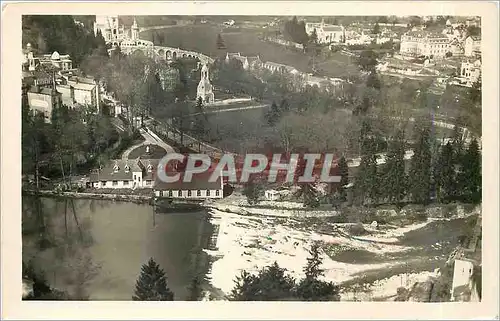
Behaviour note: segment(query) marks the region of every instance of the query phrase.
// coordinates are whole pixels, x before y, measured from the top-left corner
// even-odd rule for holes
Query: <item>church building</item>
[[[201,70],[201,78],[197,88],[197,99],[201,98],[204,103],[206,103],[210,104],[214,102],[214,98],[213,87],[209,80],[208,67],[205,63]]]

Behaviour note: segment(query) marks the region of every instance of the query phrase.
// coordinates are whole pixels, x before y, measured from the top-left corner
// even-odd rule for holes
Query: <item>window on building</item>
[[[188,197],[192,196],[192,191],[190,190],[188,190]]]
[[[119,185],[118,184],[118,181],[114,180],[113,182],[112,180],[112,185],[115,186]]]
[[[182,196],[182,192],[180,189],[178,192],[178,196],[181,197]]]
[[[169,191],[168,192],[168,196],[172,197],[173,195],[173,191],[171,190]]]
[[[123,183],[124,186],[128,186],[129,185],[129,181],[128,180],[124,180]]]
[[[106,186],[106,181],[101,181],[101,185],[103,186]]]
[[[151,185],[152,180],[151,182],[151,180],[146,180],[146,185],[149,185],[147,186]]]
[[[197,190],[197,196],[201,196],[201,190]]]
[[[220,192],[219,190],[216,190],[216,196],[219,196]]]
[[[136,175],[133,176],[134,182],[136,179]]]
[[[210,190],[207,190],[206,192],[206,196],[210,196]]]

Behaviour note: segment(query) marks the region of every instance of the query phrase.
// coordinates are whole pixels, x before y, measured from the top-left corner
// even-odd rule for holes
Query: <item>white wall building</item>
[[[470,36],[468,37],[467,37],[464,43],[464,55],[468,57],[476,56],[480,56],[481,54],[481,37]]]
[[[479,295],[477,292],[475,284],[472,282],[472,278],[474,270],[474,263],[466,259],[456,259],[454,263],[454,269],[452,286],[451,295],[451,301],[469,301],[475,302],[479,301]]]
[[[243,56],[239,53],[227,53],[226,55],[225,62],[228,63],[232,58],[241,62],[244,69],[247,70],[254,69],[260,66],[262,62],[261,61],[259,56]]]
[[[470,86],[481,78],[481,60],[477,60],[473,62],[468,61],[464,62],[462,62],[460,70],[460,78],[464,79],[465,80],[467,85]]]
[[[189,199],[205,199],[209,198],[214,199],[219,199],[223,197],[223,181],[221,175],[213,182],[209,181],[213,172],[205,172],[207,173],[194,174],[191,182],[187,182],[180,179],[177,182],[167,183],[157,177],[154,186],[154,196],[162,198]]]
[[[153,188],[153,187],[159,160],[155,159],[141,159],[139,158],[135,160],[112,160],[104,167],[91,174],[89,180],[92,188],[112,188],[110,189],[127,188],[131,189],[140,188]]]
[[[321,23],[306,23],[305,25],[306,33],[309,35],[313,34],[314,30],[316,30],[317,37],[318,43],[339,43],[345,41],[345,27],[337,25],[325,24],[323,19]]]
[[[402,55],[411,56],[424,56],[438,58],[444,58],[448,52],[451,52],[451,45],[450,40],[446,36],[438,34],[433,34],[421,31],[410,31],[401,36],[400,52]]]

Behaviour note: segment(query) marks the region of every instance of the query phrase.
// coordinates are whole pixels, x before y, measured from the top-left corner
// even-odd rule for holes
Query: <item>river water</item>
[[[52,245],[42,251],[35,241],[34,233],[29,234],[29,222],[35,221],[33,211],[32,198],[23,197],[23,260],[34,259],[38,267],[44,270],[46,277],[52,285],[72,293],[83,290],[90,300],[131,300],[142,265],[152,257],[166,273],[170,289],[174,292],[176,300],[184,300],[188,292],[188,287],[195,274],[206,274],[207,264],[206,256],[201,250],[207,246],[213,229],[208,220],[208,215],[205,211],[184,213],[153,214],[153,206],[121,202],[98,200],[69,200],[66,223],[64,219],[65,201],[46,198],[41,199],[47,230],[46,234]],[[76,220],[72,210],[72,201],[75,206]]]

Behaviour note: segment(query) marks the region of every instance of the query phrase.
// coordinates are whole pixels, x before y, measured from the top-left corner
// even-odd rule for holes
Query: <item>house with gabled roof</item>
[[[318,43],[339,43],[345,41],[345,28],[339,25],[325,24],[323,19],[320,23],[306,23],[305,26],[306,32],[309,36],[316,32],[317,38]]]
[[[91,188],[109,188],[113,189],[126,188],[134,189],[139,188],[153,188],[153,185],[155,178],[159,161],[158,159],[141,159],[140,157],[134,160],[127,160],[119,159],[109,161],[107,164],[91,173],[89,180]]]
[[[260,57],[259,55],[255,56],[244,56],[239,53],[228,53],[227,52],[225,60],[227,64],[232,58],[241,62],[244,69],[246,70],[253,69],[258,66],[260,66],[262,62],[261,63]]]

